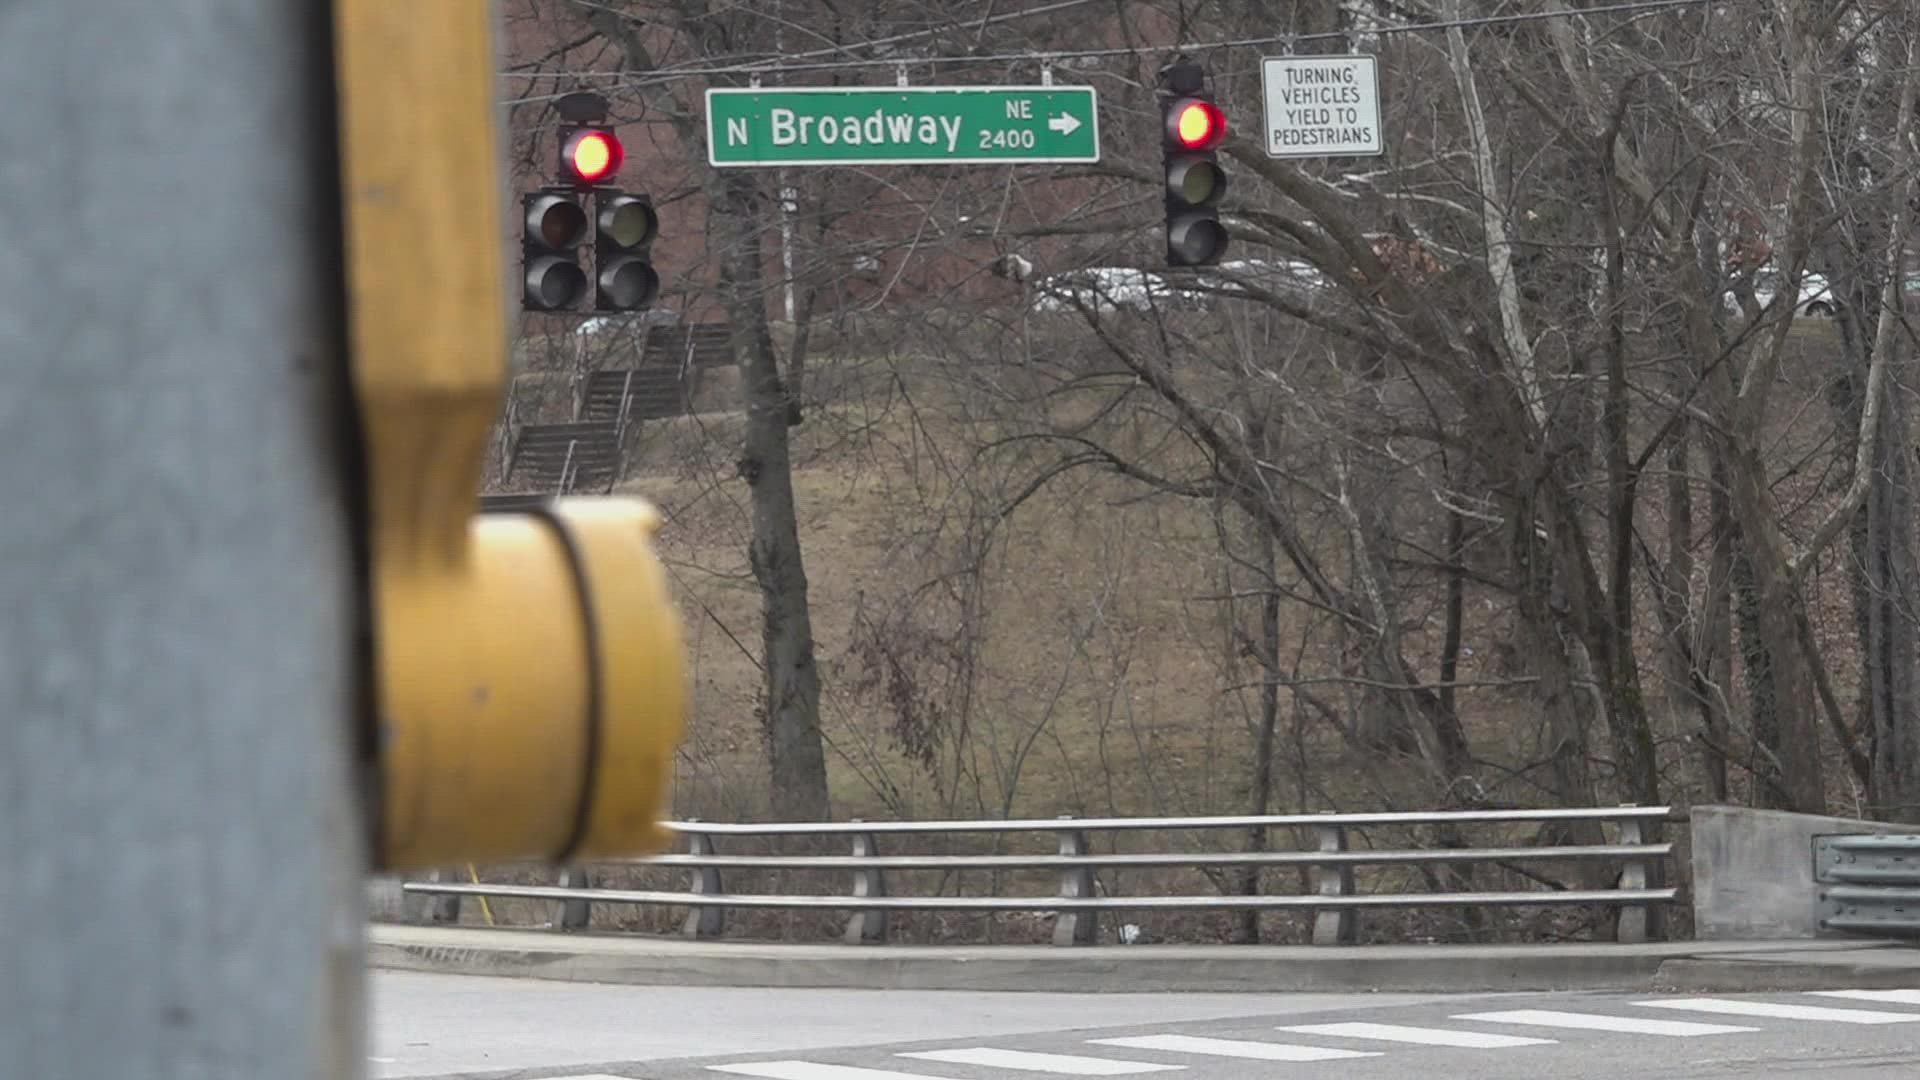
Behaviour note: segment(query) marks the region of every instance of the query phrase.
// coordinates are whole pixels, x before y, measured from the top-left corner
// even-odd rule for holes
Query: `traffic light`
[[[650,261],[650,247],[659,227],[650,199],[604,186],[618,175],[626,157],[623,146],[613,129],[595,124],[562,127],[557,146],[557,183],[525,198],[523,260],[525,279],[522,306],[535,311],[574,311],[585,301],[591,277],[594,311],[630,311],[650,306],[659,293],[659,278]],[[592,271],[583,271],[578,249],[592,237]]]
[[[579,263],[579,248],[587,241],[588,223],[585,197],[571,192],[548,190],[523,195],[523,308],[535,311],[561,311],[575,309],[585,297],[588,278]]]
[[[1205,72],[1198,64],[1182,61],[1169,66],[1162,75],[1163,151],[1167,260],[1169,266],[1193,266],[1217,264],[1228,245],[1228,237],[1218,218],[1217,206],[1228,184],[1216,151],[1227,135],[1226,115],[1204,91]]]
[[[649,198],[604,188],[596,194],[596,231],[594,245],[596,272],[595,309],[602,311],[628,311],[648,307],[658,294],[660,281],[650,262],[650,246],[658,230],[658,219]]]
[[[616,177],[624,162],[624,148],[617,136],[609,127],[565,127],[560,131],[558,175],[563,183],[574,187],[589,188],[599,185]]]

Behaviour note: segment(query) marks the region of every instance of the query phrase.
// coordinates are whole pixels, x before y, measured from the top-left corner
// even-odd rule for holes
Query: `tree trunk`
[[[1882,437],[1875,441],[1873,482],[1868,495],[1864,577],[1869,606],[1867,635],[1863,641],[1867,697],[1873,750],[1869,793],[1876,817],[1905,822],[1920,821],[1920,686],[1916,686],[1916,664],[1920,662],[1920,640],[1916,634],[1916,604],[1920,604],[1920,581],[1916,581],[1914,471],[1904,436],[1907,427],[1900,393],[1891,391],[1881,406],[1887,410]]]
[[[1702,751],[1698,759],[1708,793],[1721,802],[1729,798],[1728,756],[1731,751],[1730,695],[1732,690],[1733,582],[1737,553],[1724,469],[1716,455],[1710,468],[1709,501],[1709,536],[1714,539],[1707,580],[1702,595],[1702,628],[1695,671],[1704,682],[1701,707]]]
[[[711,229],[722,238],[718,276],[731,327],[747,418],[744,451],[737,468],[750,490],[752,536],[748,558],[763,600],[764,729],[771,772],[771,808],[776,817],[818,821],[828,816],[830,803],[819,715],[820,687],[812,635],[808,591],[794,503],[788,425],[798,421],[797,406],[783,382],[766,310],[767,290],[759,181],[756,173],[707,169],[704,175]],[[639,21],[626,18],[612,6],[575,0],[584,20],[618,49],[627,72],[644,74],[657,68]],[[692,111],[676,105],[667,113],[683,147],[698,147],[701,136]],[[724,48],[725,31],[708,45]]]
[[[1445,578],[1445,608],[1443,637],[1440,660],[1440,680],[1439,703],[1444,722],[1452,729],[1461,730],[1457,705],[1456,687],[1464,626],[1465,590],[1465,515],[1450,509],[1447,514],[1446,553],[1448,568]]]
[[[1817,814],[1827,811],[1816,702],[1807,657],[1800,644],[1798,625],[1802,604],[1801,592],[1789,571],[1776,507],[1766,486],[1764,463],[1757,449],[1744,438],[1728,449],[1729,496],[1740,546],[1737,568],[1743,637],[1749,665],[1748,682],[1753,698],[1757,805]]]
[[[1261,625],[1259,670],[1263,678],[1258,702],[1260,710],[1253,757],[1248,814],[1258,817],[1272,813],[1273,769],[1279,707],[1279,669],[1281,594],[1275,584],[1275,544],[1270,530],[1261,522],[1254,522],[1261,538],[1261,564],[1267,577],[1261,600]],[[1235,941],[1256,945],[1261,939],[1260,912],[1251,909],[1241,912]],[[1263,874],[1260,867],[1247,867],[1241,876],[1240,891],[1245,896],[1259,896]],[[1256,825],[1248,830],[1246,851],[1265,852],[1269,846],[1268,828]]]
[[[819,715],[820,686],[812,635],[807,580],[798,533],[789,444],[790,397],[784,383],[765,310],[764,256],[756,214],[756,179],[745,173],[729,173],[718,180],[717,218],[728,223],[732,232],[720,272],[731,323],[747,415],[745,447],[737,469],[750,488],[752,533],[748,558],[761,595],[763,616],[764,724],[771,776],[771,806],[776,817],[791,820],[822,820],[828,816],[830,803]]]
[[[1673,733],[1687,730],[1689,714],[1699,715],[1701,734],[1691,737],[1699,770],[1696,781],[1706,802],[1724,802],[1727,797],[1724,746],[1724,719],[1719,717],[1707,667],[1713,655],[1700,631],[1709,621],[1704,613],[1696,614],[1691,603],[1692,581],[1696,565],[1693,553],[1695,512],[1690,484],[1692,424],[1682,419],[1670,438],[1666,454],[1665,494],[1667,527],[1666,553],[1661,565],[1652,569],[1657,613],[1661,626],[1660,671],[1664,686],[1660,696],[1665,712],[1664,726]],[[1711,566],[1720,566],[1722,544],[1714,549]],[[1707,596],[1713,596],[1711,581]]]

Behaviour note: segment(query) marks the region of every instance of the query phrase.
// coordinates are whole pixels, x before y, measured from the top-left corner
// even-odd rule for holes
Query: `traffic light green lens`
[[[618,310],[630,310],[650,304],[658,294],[659,279],[652,267],[640,259],[623,259],[602,270],[600,277],[601,294],[606,304]]]
[[[585,272],[576,264],[558,258],[546,257],[535,261],[526,271],[528,294],[534,305],[544,310],[560,310],[573,307],[582,299],[587,283]]]
[[[1225,248],[1227,238],[1224,228],[1215,220],[1208,218],[1196,218],[1175,224],[1169,233],[1169,244],[1179,263],[1187,265],[1205,264],[1218,256]]]
[[[657,227],[656,216],[649,206],[639,202],[628,202],[614,208],[603,216],[603,230],[615,243],[624,248],[634,247],[651,240]]]

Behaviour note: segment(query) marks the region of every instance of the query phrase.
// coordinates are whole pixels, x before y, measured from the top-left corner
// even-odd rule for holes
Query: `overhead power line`
[[[860,48],[881,47],[934,36],[938,32],[920,32],[753,61],[689,65],[636,74],[624,72],[503,72],[514,77],[564,79],[616,79],[632,86],[648,86],[716,76],[774,76],[791,73],[859,69],[903,68],[923,64],[1040,63],[1134,55],[1148,50],[1138,46],[921,57],[810,59]],[[1289,50],[1304,44],[1519,24],[1557,19],[1617,15],[1639,17],[1706,5],[1717,0],[1622,0],[1616,3],[1573,9],[1561,9],[1376,26],[1337,32],[1281,35],[1178,43],[1154,51],[1198,53],[1222,49],[1277,45]],[[1002,16],[994,21],[1009,21],[1079,6],[1091,0],[1063,0]]]

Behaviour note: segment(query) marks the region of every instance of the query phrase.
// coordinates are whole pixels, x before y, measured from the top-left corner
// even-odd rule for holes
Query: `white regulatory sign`
[[[1264,57],[1262,71],[1266,149],[1275,158],[1369,156],[1383,153],[1376,57],[1364,55]]]

